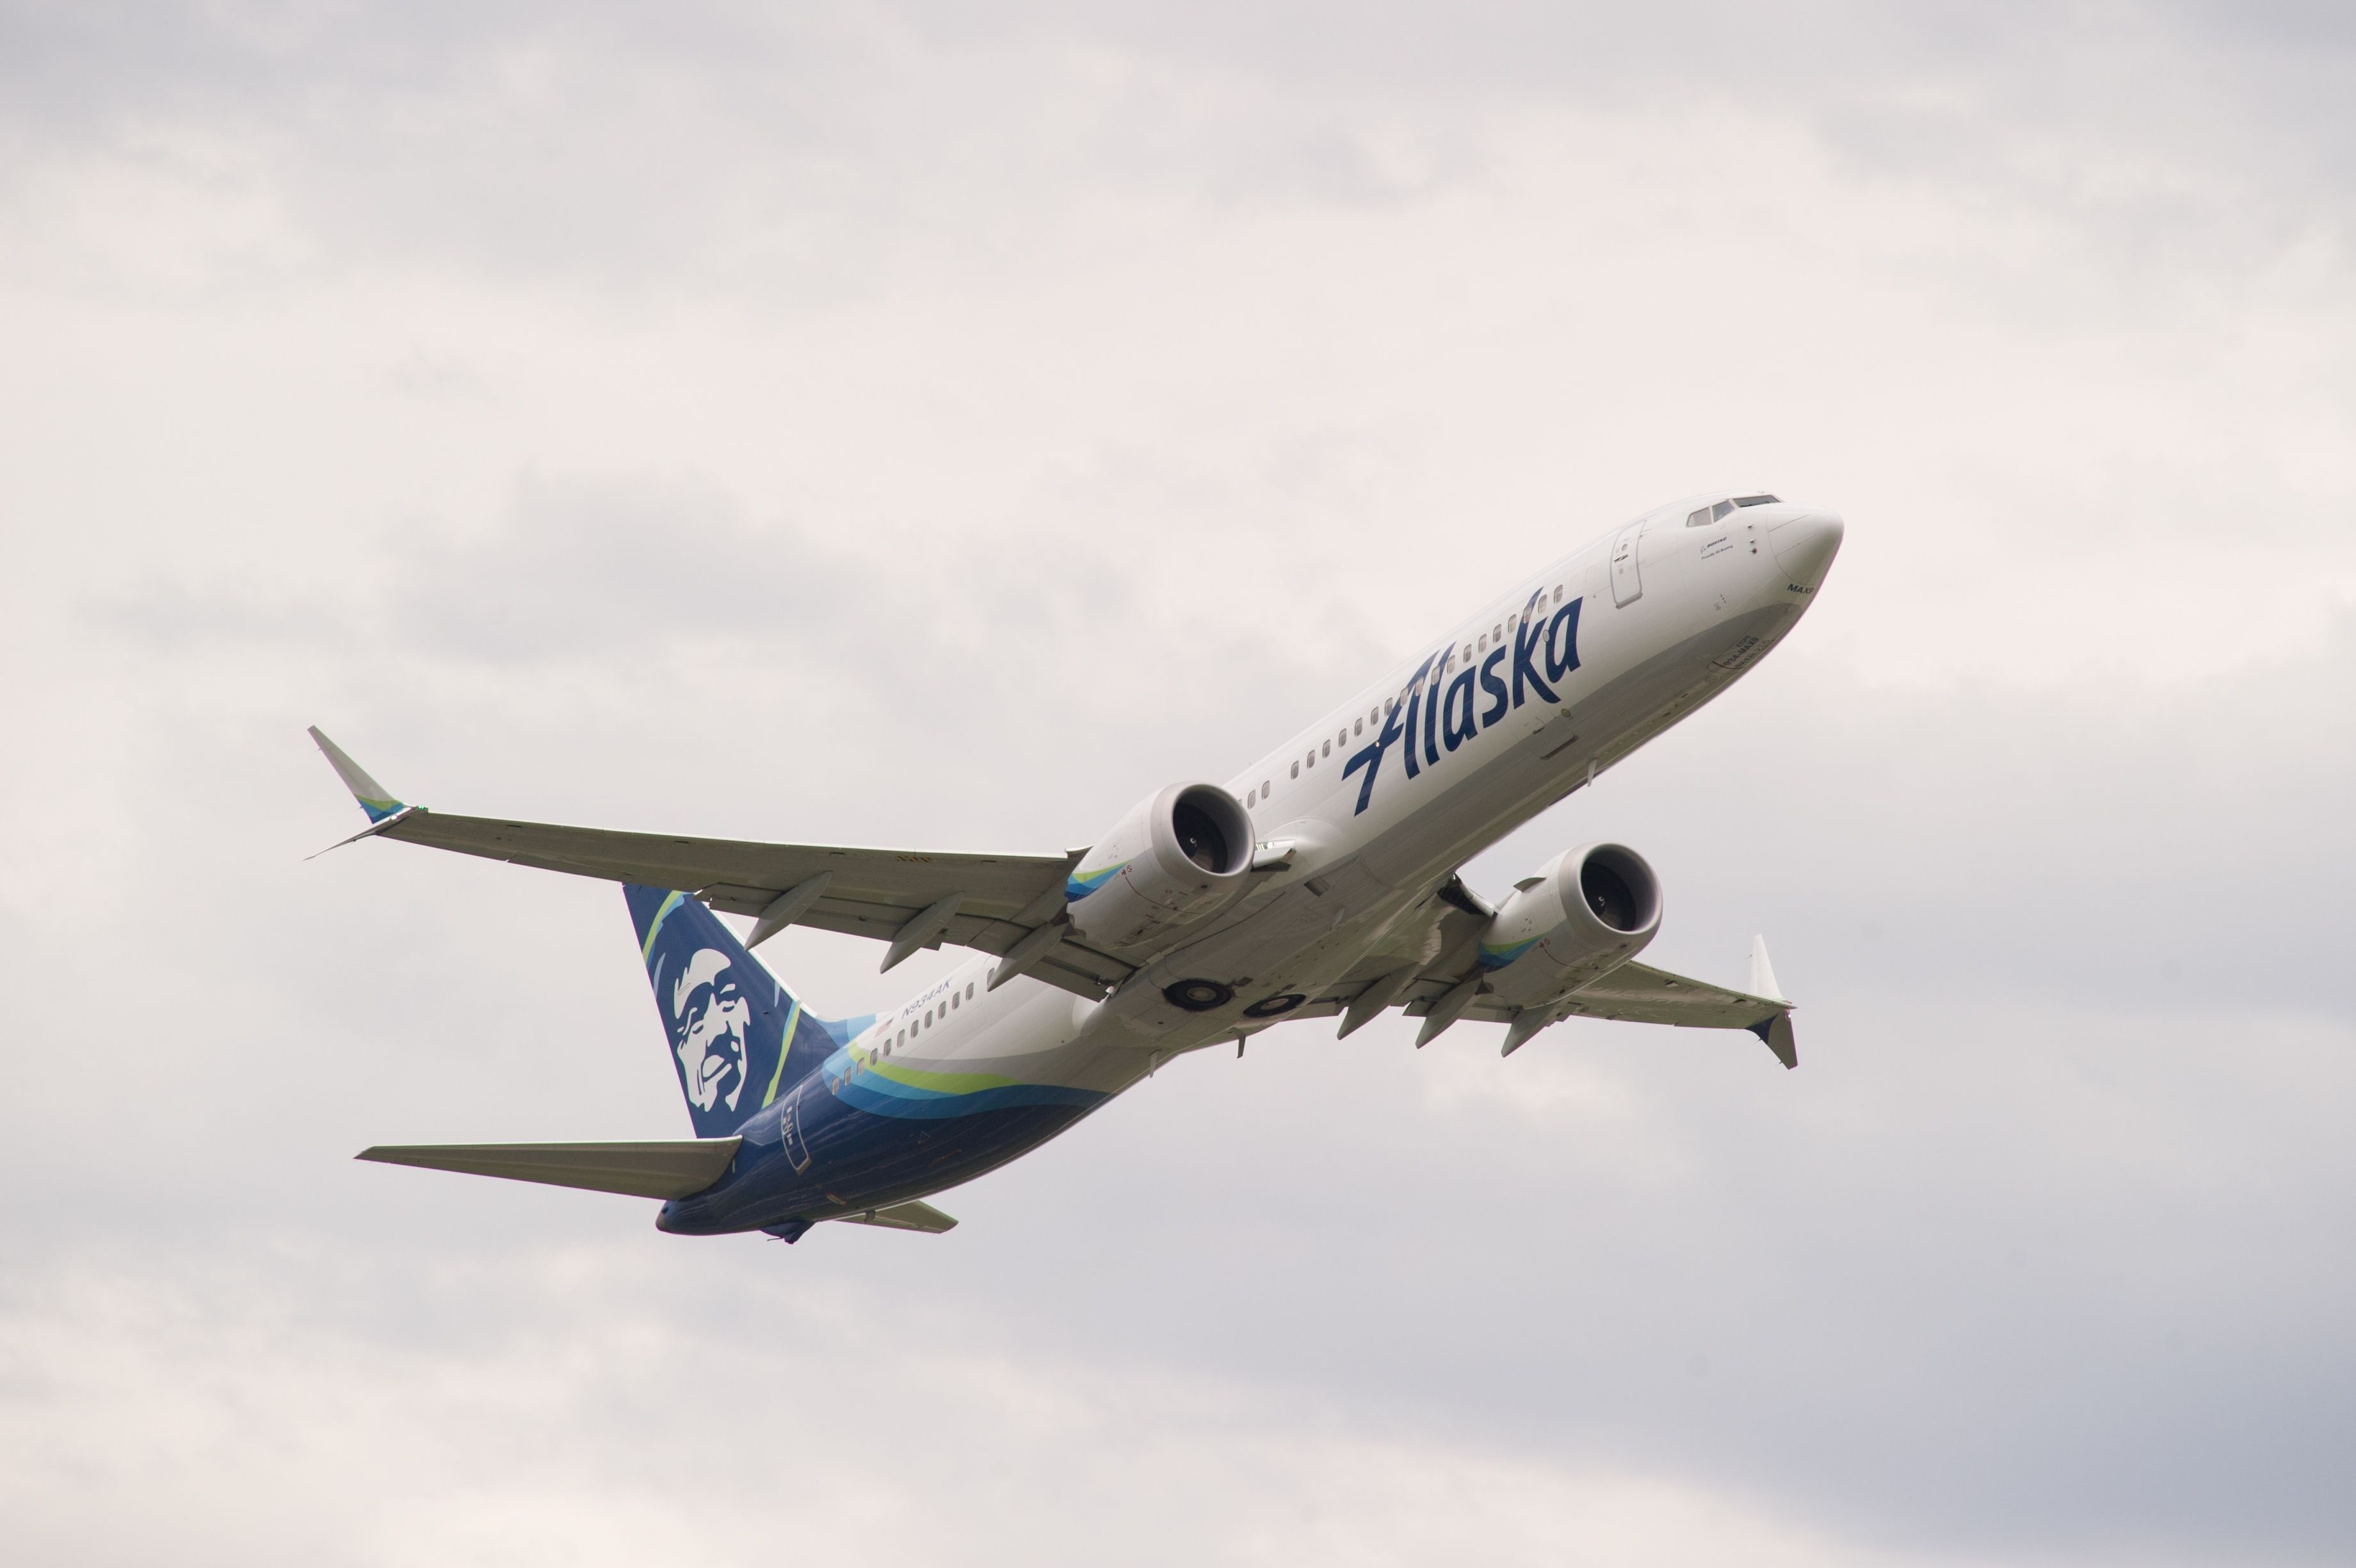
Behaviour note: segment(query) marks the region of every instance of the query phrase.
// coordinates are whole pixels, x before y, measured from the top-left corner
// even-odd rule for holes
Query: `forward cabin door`
[[[1641,538],[1645,525],[1641,521],[1623,528],[1615,538],[1611,555],[1611,575],[1615,607],[1626,607],[1642,596],[1639,557]]]

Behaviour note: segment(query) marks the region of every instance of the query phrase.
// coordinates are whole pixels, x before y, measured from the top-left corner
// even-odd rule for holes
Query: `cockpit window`
[[[1724,519],[1734,509],[1777,503],[1780,498],[1771,494],[1756,494],[1731,498],[1689,513],[1685,525],[1689,528],[1702,527]]]

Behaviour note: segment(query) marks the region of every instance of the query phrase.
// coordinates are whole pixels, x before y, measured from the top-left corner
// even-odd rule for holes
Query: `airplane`
[[[1590,842],[1554,856],[1493,904],[1462,880],[1466,861],[1722,693],[1778,644],[1812,604],[1845,535],[1839,514],[1759,491],[1719,491],[1649,510],[1523,580],[1223,784],[1179,780],[1148,793],[1088,847],[1057,854],[983,854],[685,838],[447,814],[399,800],[315,726],[309,733],[369,819],[359,833],[621,884],[696,1137],[680,1142],[372,1146],[358,1158],[662,1199],[657,1229],[680,1235],[759,1232],[792,1242],[825,1220],[937,1233],[957,1222],[925,1200],[1035,1149],[1177,1058],[1299,1019],[1339,1017],[1344,1037],[1393,1007],[1420,1021],[1419,1049],[1462,1020],[1504,1024],[1504,1056],[1570,1016],[1752,1032],[1786,1069],[1798,1065],[1791,1002],[1781,995],[1762,939],[1753,940],[1747,992],[1670,973],[1636,961],[1663,919],[1660,882],[1633,848]],[[946,942],[976,954],[885,1016],[820,1019],[750,951],[791,925],[881,940],[884,971]],[[752,918],[741,942],[717,913]]]

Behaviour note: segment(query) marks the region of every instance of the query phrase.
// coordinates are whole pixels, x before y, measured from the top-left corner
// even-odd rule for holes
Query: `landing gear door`
[[[1624,607],[1635,601],[1642,594],[1639,557],[1641,538],[1645,525],[1640,521],[1624,527],[1615,537],[1611,554],[1611,575],[1615,607]]]

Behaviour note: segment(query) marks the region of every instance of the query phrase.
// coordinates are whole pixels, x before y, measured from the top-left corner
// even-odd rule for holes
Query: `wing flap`
[[[732,1137],[704,1140],[652,1142],[373,1146],[360,1153],[356,1159],[653,1198],[680,1198],[712,1187],[727,1171],[743,1140]]]

